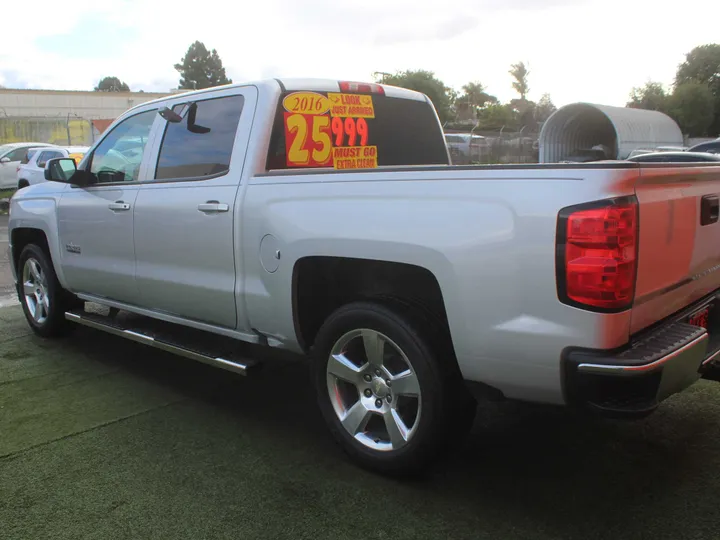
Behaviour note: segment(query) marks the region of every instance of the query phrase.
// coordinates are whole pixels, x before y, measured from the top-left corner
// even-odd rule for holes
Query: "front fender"
[[[60,261],[62,260],[59,249],[60,245],[57,226],[57,203],[60,197],[49,193],[32,197],[12,197],[10,205],[10,215],[8,231],[11,244],[16,254],[19,247],[13,244],[13,233],[19,229],[32,229],[41,231],[45,236],[54,268],[60,283],[65,289],[67,285]],[[12,259],[11,264],[14,270],[14,278],[17,283],[17,270]]]

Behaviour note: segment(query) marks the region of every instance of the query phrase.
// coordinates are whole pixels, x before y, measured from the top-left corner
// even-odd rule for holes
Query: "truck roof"
[[[188,97],[227,88],[236,88],[250,86],[279,88],[289,91],[323,91],[340,92],[339,83],[342,81],[335,79],[311,78],[278,78],[236,83],[174,94],[142,103],[132,109],[150,104],[162,102],[180,97]],[[427,101],[425,94],[416,91],[389,85],[356,81],[362,84],[371,84],[383,89],[385,96],[420,101]]]

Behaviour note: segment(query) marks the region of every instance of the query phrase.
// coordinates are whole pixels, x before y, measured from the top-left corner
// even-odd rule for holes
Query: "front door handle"
[[[229,205],[224,203],[220,203],[217,201],[208,201],[205,203],[198,205],[198,210],[202,212],[206,213],[229,212]]]
[[[130,208],[130,204],[126,203],[123,201],[117,201],[113,203],[109,203],[108,207],[110,210],[117,211],[128,211]]]
[[[701,225],[704,226],[717,222],[720,214],[720,202],[717,196],[713,195],[704,195],[701,200]]]

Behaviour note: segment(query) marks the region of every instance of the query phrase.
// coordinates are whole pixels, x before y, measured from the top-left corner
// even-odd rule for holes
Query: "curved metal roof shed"
[[[599,145],[609,148],[611,153],[606,159],[626,159],[632,150],[639,148],[653,148],[659,146],[683,146],[683,136],[679,126],[668,116],[660,112],[647,110],[582,103],[577,103],[563,106],[550,116],[543,126],[539,138],[539,160],[542,164],[563,161],[579,150],[587,150]]]

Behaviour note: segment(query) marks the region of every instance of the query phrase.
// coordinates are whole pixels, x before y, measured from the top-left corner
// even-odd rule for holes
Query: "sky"
[[[456,90],[469,81],[479,81],[503,102],[515,97],[508,71],[511,64],[522,60],[530,66],[530,99],[537,100],[548,92],[557,106],[578,101],[624,106],[631,89],[653,79],[670,86],[678,65],[694,46],[720,41],[720,0],[697,0],[687,5],[662,0],[452,0],[446,3],[435,0],[264,0],[260,2],[133,0],[63,0],[60,10],[56,1],[34,0],[32,12],[47,14],[33,23],[4,21],[2,35],[5,47],[0,48],[0,85],[10,88],[91,90],[103,76],[117,76],[135,90],[166,92],[178,86],[179,74],[173,69],[195,39],[218,51],[228,75],[235,83],[273,77],[318,77],[342,80],[373,81],[373,73],[412,69],[427,69]]]

